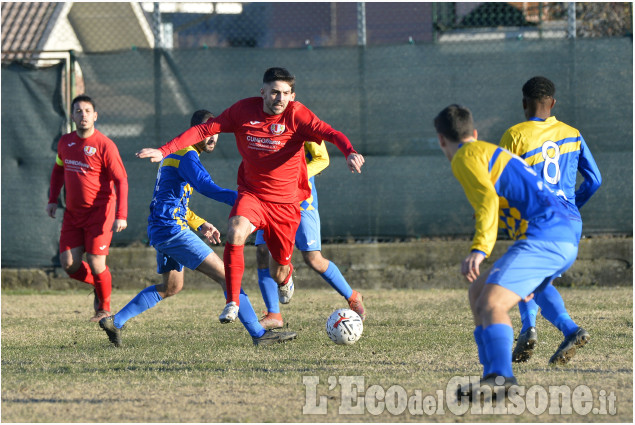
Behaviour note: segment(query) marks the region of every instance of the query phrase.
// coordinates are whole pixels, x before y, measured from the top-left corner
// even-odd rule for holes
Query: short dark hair
[[[203,109],[194,112],[191,118],[190,125],[191,127],[204,123],[209,119],[215,117],[210,111]]]
[[[72,101],[71,104],[71,110],[73,110],[76,103],[81,102],[86,102],[90,103],[95,111],[96,111],[96,105],[93,99],[87,95],[84,94],[76,96]]]
[[[290,73],[287,69],[279,67],[273,67],[266,70],[263,77],[263,83],[270,83],[276,81],[283,81],[289,84],[291,88],[292,93],[294,92],[295,80],[295,76]]]
[[[434,119],[434,125],[437,132],[452,141],[458,142],[469,137],[473,136],[474,127],[472,113],[468,108],[457,104],[452,104],[442,110]]]
[[[546,77],[536,76],[527,81],[523,86],[522,89],[523,96],[528,99],[541,100],[548,97],[553,97],[556,91],[554,83]]]

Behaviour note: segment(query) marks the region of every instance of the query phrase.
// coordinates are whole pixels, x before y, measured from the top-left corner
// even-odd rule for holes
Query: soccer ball
[[[326,323],[326,332],[330,339],[337,344],[346,345],[352,345],[361,337],[363,330],[363,323],[361,318],[355,311],[348,309],[338,309],[331,314]]]

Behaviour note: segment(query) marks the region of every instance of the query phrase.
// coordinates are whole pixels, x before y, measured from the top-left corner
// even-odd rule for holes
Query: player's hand
[[[530,294],[522,300],[525,302],[528,302],[532,300],[534,297],[534,293],[532,293]]]
[[[150,158],[151,163],[152,162],[160,162],[163,158],[162,152],[157,149],[151,148],[144,148],[139,151],[135,154],[139,158]]]
[[[121,232],[123,230],[127,228],[127,221],[124,219],[117,219],[114,221],[113,230],[113,231],[117,232]]]
[[[461,273],[466,277],[469,282],[474,282],[480,274],[480,263],[484,260],[485,256],[480,252],[471,252],[463,261],[461,268]]]
[[[47,215],[52,218],[55,218],[57,207],[57,203],[49,203],[48,205],[47,203],[46,211]]]
[[[347,164],[352,173],[353,172],[361,173],[361,168],[365,162],[364,158],[361,154],[355,153],[351,153],[347,158]]]
[[[221,240],[220,239],[220,231],[214,227],[211,223],[206,222],[200,226],[199,231],[202,235],[206,237],[209,242],[213,244],[220,244]]]

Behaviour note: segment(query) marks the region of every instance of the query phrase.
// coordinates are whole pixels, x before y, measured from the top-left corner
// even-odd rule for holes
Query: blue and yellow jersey
[[[307,171],[309,179],[309,186],[311,190],[311,196],[305,200],[300,204],[302,210],[308,211],[313,210],[318,208],[318,200],[316,186],[315,188],[314,176],[322,172],[328,166],[330,161],[327,149],[325,143],[304,142],[305,157],[307,165]]]
[[[163,159],[159,166],[153,197],[150,206],[150,214],[148,220],[148,234],[151,246],[161,242],[178,233],[187,229],[188,225],[196,230],[206,221],[199,217],[190,210],[188,206],[190,197],[194,190],[210,198],[233,206],[238,192],[222,188],[215,184],[207,171],[200,162],[199,153],[193,145],[169,155]]]
[[[569,241],[577,244],[579,239],[579,229],[572,222],[581,222],[577,209],[568,207],[566,203],[545,187],[541,178],[522,159],[506,150],[493,144],[481,141],[464,143],[454,156],[451,163],[454,175],[461,184],[470,203],[475,211],[476,224],[475,234],[471,249],[483,252],[486,256],[490,255],[496,241],[499,227],[505,229],[513,240],[528,239],[554,241]]]
[[[575,204],[578,208],[582,207],[601,185],[601,175],[594,159],[585,141],[578,130],[564,123],[558,121],[553,115],[545,120],[534,118],[509,128],[502,137],[499,145],[522,158],[541,176],[547,187],[570,202]],[[584,179],[576,192],[576,179],[578,170]]]

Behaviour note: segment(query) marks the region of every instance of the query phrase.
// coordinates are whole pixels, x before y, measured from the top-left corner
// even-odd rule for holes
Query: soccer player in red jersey
[[[96,129],[94,125],[98,115],[94,101],[86,95],[79,95],[71,103],[72,112],[71,117],[76,126],[77,130],[61,137],[58,144],[58,151],[50,182],[49,199],[46,209],[48,216],[55,218],[57,201],[63,185],[66,189],[66,204],[60,238],[60,261],[63,268],[70,277],[94,286],[95,298],[94,306],[95,314],[90,320],[95,322],[110,315],[110,300],[112,288],[111,274],[106,264],[106,258],[114,231],[119,232],[126,228],[128,188],[127,175],[117,148],[113,141]],[[85,251],[86,261],[82,259]]]
[[[293,293],[291,256],[293,252],[295,234],[300,221],[300,208],[299,203],[310,196],[304,150],[304,140],[325,140],[335,144],[345,156],[350,171],[359,173],[364,162],[363,156],[357,153],[346,136],[321,120],[305,106],[295,100],[295,77],[283,68],[269,68],[264,74],[260,97],[247,98],[237,102],[217,117],[188,130],[158,149],[145,148],[136,153],[139,158],[149,158],[153,162],[161,161],[167,155],[217,133],[234,133],[238,149],[243,159],[238,171],[238,197],[229,217],[227,241],[224,252],[227,292],[227,304],[219,317],[222,324],[236,320],[239,306],[239,297],[244,269],[244,244],[251,233],[256,229],[263,229],[265,240],[270,252],[270,275],[278,283],[280,298],[289,301]]]

